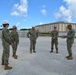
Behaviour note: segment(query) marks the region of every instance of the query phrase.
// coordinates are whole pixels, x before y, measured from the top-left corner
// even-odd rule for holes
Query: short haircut
[[[70,24],[67,25],[72,27],[72,25]]]

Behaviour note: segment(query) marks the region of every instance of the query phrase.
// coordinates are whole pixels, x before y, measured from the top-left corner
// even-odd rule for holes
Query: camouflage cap
[[[55,25],[54,28],[57,28]]]
[[[32,27],[33,28],[35,28],[34,24]]]
[[[18,28],[14,25],[13,28],[14,29]]]

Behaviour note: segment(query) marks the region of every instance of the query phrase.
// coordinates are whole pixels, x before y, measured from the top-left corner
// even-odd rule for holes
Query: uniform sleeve
[[[36,36],[38,39],[39,34],[38,30],[37,32],[36,30]]]
[[[28,31],[27,36],[29,38],[30,31]]]
[[[53,31],[51,31],[51,37],[53,37]]]
[[[10,33],[11,42],[13,43],[14,39],[13,32]]]
[[[5,29],[4,31],[3,29],[2,35],[3,33],[3,37],[10,45],[11,42],[9,30]]]
[[[19,42],[19,34],[17,32],[18,38],[18,44]]]
[[[58,37],[58,30],[55,36],[56,37]]]
[[[70,39],[73,38],[74,38],[75,34],[75,31],[71,31],[70,33],[72,33],[66,37]]]

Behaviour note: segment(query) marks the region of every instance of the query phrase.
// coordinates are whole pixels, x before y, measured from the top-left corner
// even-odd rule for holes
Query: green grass
[[[39,33],[39,36],[50,36],[52,34],[48,33]]]
[[[39,36],[51,36],[51,34],[49,33],[39,33]],[[60,37],[62,36],[57,36]],[[75,36],[75,38],[76,38],[76,37]]]

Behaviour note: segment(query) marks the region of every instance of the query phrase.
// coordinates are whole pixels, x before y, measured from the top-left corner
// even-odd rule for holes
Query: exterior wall
[[[54,26],[56,26],[58,31],[61,32],[67,32],[67,25],[70,24],[70,23],[62,22],[57,22],[48,24],[40,25],[39,25],[35,27],[36,30],[40,30],[38,31],[42,33],[47,33],[52,31]],[[72,27],[75,31],[76,27],[76,23],[71,23],[72,24]]]
[[[54,26],[56,26],[57,27],[57,31],[58,29],[58,24],[49,24],[47,25],[43,25],[35,27],[36,30],[40,30],[38,31],[42,33],[47,33],[52,31]]]
[[[52,31],[54,25],[49,24],[51,25],[46,25],[46,33],[48,33]]]
[[[66,32],[67,30],[67,24],[62,23],[64,24],[60,23],[58,27],[59,27],[59,32]]]
[[[44,26],[35,27],[36,30],[40,30],[38,31],[44,33],[46,32],[46,26],[42,25]]]

